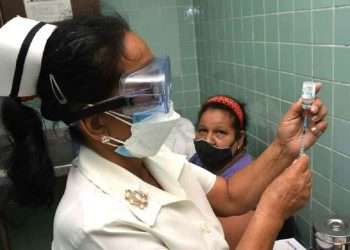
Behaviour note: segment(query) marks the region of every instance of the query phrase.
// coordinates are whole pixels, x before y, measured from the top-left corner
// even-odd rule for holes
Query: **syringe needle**
[[[308,119],[306,115],[304,117],[303,127],[303,131],[300,139],[301,142],[300,143],[301,147],[300,145],[300,150],[299,154],[300,156],[304,154],[305,147],[304,142],[304,138],[306,131],[306,130],[308,126]]]

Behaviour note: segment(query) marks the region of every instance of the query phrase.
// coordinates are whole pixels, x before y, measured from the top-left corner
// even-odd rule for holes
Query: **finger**
[[[320,90],[322,86],[322,83],[320,82],[315,82],[316,84],[316,92],[317,94]]]
[[[309,200],[311,195],[311,188],[312,187],[308,188],[305,196],[305,201]]]
[[[302,172],[304,172],[308,170],[309,158],[306,154],[303,154],[293,162],[291,167],[297,169],[297,171]]]
[[[310,130],[314,136],[318,137],[322,135],[324,133],[328,126],[328,122],[326,121],[321,121],[317,123],[317,124],[312,127],[311,128]]]
[[[322,108],[323,107],[325,106],[322,101],[319,97],[316,97],[314,101],[313,100],[312,105],[310,109],[312,115],[313,114],[317,114]]]
[[[292,120],[296,118],[299,118],[303,112],[304,111],[302,107],[302,103],[301,98],[299,100],[293,103],[292,104],[289,108],[287,112],[284,117],[287,121],[290,120]]]
[[[305,183],[311,183],[312,181],[312,172],[308,169],[305,173],[305,178],[304,176]]]
[[[308,192],[312,192],[312,182],[308,182],[310,183],[307,183],[305,187],[308,191]]]
[[[327,115],[328,111],[327,107],[323,106],[322,106],[320,111],[315,115],[311,116],[311,120],[314,122],[318,122],[324,119],[325,119],[325,118]]]
[[[299,201],[303,202],[307,202],[309,199],[311,195],[311,188],[306,188],[306,187],[301,191],[300,192],[300,197],[298,198],[302,199]]]

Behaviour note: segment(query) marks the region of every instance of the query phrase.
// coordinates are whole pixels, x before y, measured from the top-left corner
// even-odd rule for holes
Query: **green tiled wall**
[[[194,17],[186,12],[193,5],[192,0],[101,0],[102,7],[104,15],[112,15],[117,11],[128,21],[132,29],[143,37],[156,55],[169,55],[171,59],[172,67],[173,90],[172,97],[175,105],[175,109],[184,116],[189,118],[195,122],[197,112],[199,107],[199,90],[197,66]]]
[[[309,152],[312,159],[313,179],[314,184],[311,202],[296,216],[301,240],[308,246],[312,235],[310,229],[313,219],[325,214],[336,213],[349,216],[350,212],[350,101],[350,25],[350,1],[345,0],[194,0],[194,5],[201,12],[196,18],[196,33],[198,66],[201,100],[218,93],[229,94],[246,103],[250,122],[248,130],[249,150],[257,156],[273,138],[277,123],[292,101],[300,95],[302,80],[319,80],[324,83],[320,96],[329,108],[329,129]]]

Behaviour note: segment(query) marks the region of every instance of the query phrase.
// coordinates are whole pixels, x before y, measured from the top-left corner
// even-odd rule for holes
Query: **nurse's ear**
[[[108,130],[106,126],[105,122],[102,115],[96,114],[84,119],[79,122],[79,126],[81,130],[85,135],[86,136],[95,141],[101,141],[102,136],[108,134]]]

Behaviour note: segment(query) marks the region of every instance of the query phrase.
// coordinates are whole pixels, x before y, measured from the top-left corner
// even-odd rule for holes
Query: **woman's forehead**
[[[218,109],[208,109],[201,116],[199,124],[212,125],[221,125],[232,126],[232,119],[230,114],[226,111]]]

